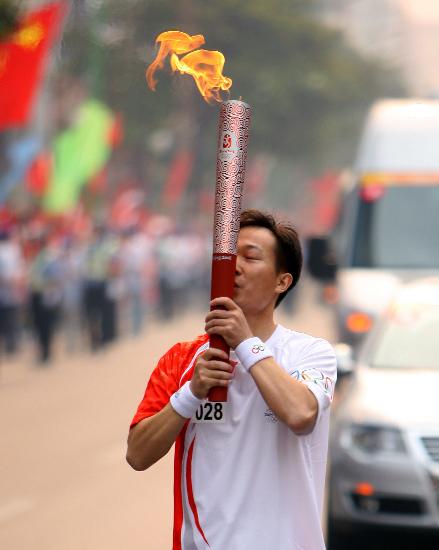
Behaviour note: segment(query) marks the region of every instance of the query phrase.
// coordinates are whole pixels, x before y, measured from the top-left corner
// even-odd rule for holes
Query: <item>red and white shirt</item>
[[[296,379],[306,384],[317,398],[319,409],[316,425],[310,434],[298,436],[276,418],[263,399],[251,375],[238,362],[228,392],[228,401],[222,407],[204,401],[196,415],[186,423],[176,442],[174,465],[174,523],[173,550],[284,550],[321,550],[325,548],[320,521],[323,501],[329,426],[329,409],[336,379],[336,362],[333,349],[328,342],[278,326],[266,343],[271,350],[277,363]],[[161,410],[169,401],[171,395],[187,381],[191,379],[196,358],[209,347],[208,336],[204,335],[191,342],[176,344],[161,358],[150,379],[144,396],[133,419],[131,426]],[[232,351],[230,360],[237,361],[236,356]]]

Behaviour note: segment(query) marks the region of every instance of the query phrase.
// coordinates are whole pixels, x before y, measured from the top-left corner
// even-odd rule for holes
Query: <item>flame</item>
[[[149,86],[154,92],[158,81],[154,77],[156,70],[163,69],[165,59],[169,53],[176,54],[182,54],[187,53],[195,49],[204,44],[205,41],[203,35],[197,35],[191,36],[185,33],[178,31],[167,31],[160,34],[156,39],[156,44],[160,42],[160,47],[156,58],[147,69],[146,74],[146,78]]]
[[[165,60],[169,53],[171,67],[174,72],[178,71],[182,74],[187,74],[193,77],[202,96],[209,102],[213,100],[222,101],[220,93],[230,89],[233,80],[222,75],[225,59],[221,52],[201,49],[196,49],[206,42],[202,35],[191,36],[179,31],[167,31],[157,36],[156,43],[160,43],[158,54],[146,71],[146,79],[149,86],[154,92],[157,84],[155,73],[158,69],[163,69]],[[181,58],[177,56],[187,54]]]
[[[214,99],[219,102],[223,100],[220,95],[220,91],[226,91],[231,87],[232,83],[231,79],[222,75],[225,59],[222,53],[218,51],[198,50],[188,54],[180,60],[174,53],[171,57],[171,66],[174,71],[178,70],[182,74],[189,74],[193,77],[200,92],[207,101]]]

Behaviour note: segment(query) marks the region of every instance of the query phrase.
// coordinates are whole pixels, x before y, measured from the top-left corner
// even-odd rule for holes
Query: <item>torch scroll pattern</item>
[[[239,223],[248,144],[251,113],[250,107],[245,102],[232,100],[224,102],[221,107],[219,127],[215,204],[214,234],[213,247],[214,254],[236,254],[237,240],[239,229]]]

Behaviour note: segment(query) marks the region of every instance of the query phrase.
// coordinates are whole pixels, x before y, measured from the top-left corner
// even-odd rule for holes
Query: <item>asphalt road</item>
[[[129,422],[143,394],[147,379],[156,361],[176,340],[189,339],[203,331],[203,314],[194,312],[178,318],[167,324],[152,323],[140,338],[124,340],[102,353],[90,355],[86,352],[68,356],[59,349],[52,367],[36,368],[29,353],[0,366],[0,548],[4,550],[122,550],[165,550],[171,548],[172,512],[172,453],[147,471],[139,473],[132,470],[125,461],[126,439]],[[333,339],[331,316],[327,309],[319,304],[313,287],[306,285],[292,314],[279,313],[278,320],[289,327]]]

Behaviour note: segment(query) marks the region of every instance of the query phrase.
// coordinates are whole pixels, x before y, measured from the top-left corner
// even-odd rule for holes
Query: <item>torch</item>
[[[237,249],[237,241],[240,225],[241,202],[243,190],[251,114],[250,106],[242,101],[231,100],[221,103],[219,122],[215,200],[211,288],[211,299],[223,296],[232,298],[234,285]],[[227,388],[221,387],[215,387],[209,391],[209,400],[219,402],[227,401]],[[220,349],[229,354],[229,347],[221,336],[212,335],[210,339],[210,346]]]
[[[233,81],[222,74],[225,59],[221,52],[201,49],[197,49],[205,42],[203,35],[189,35],[180,31],[165,31],[156,38],[156,43],[160,45],[157,55],[146,71],[146,78],[150,89],[155,90],[157,83],[155,76],[157,70],[163,69],[165,59],[169,54],[172,71],[192,75],[201,94],[207,102],[216,101],[221,102],[218,139],[215,204],[211,289],[211,299],[222,296],[233,297],[237,247],[237,241],[240,225],[241,202],[245,172],[251,113],[250,106],[240,100],[222,101],[221,92],[229,90]],[[227,388],[217,387],[208,392],[210,401],[227,401]],[[210,346],[221,349],[229,354],[230,350],[223,338],[218,335],[210,338]]]

